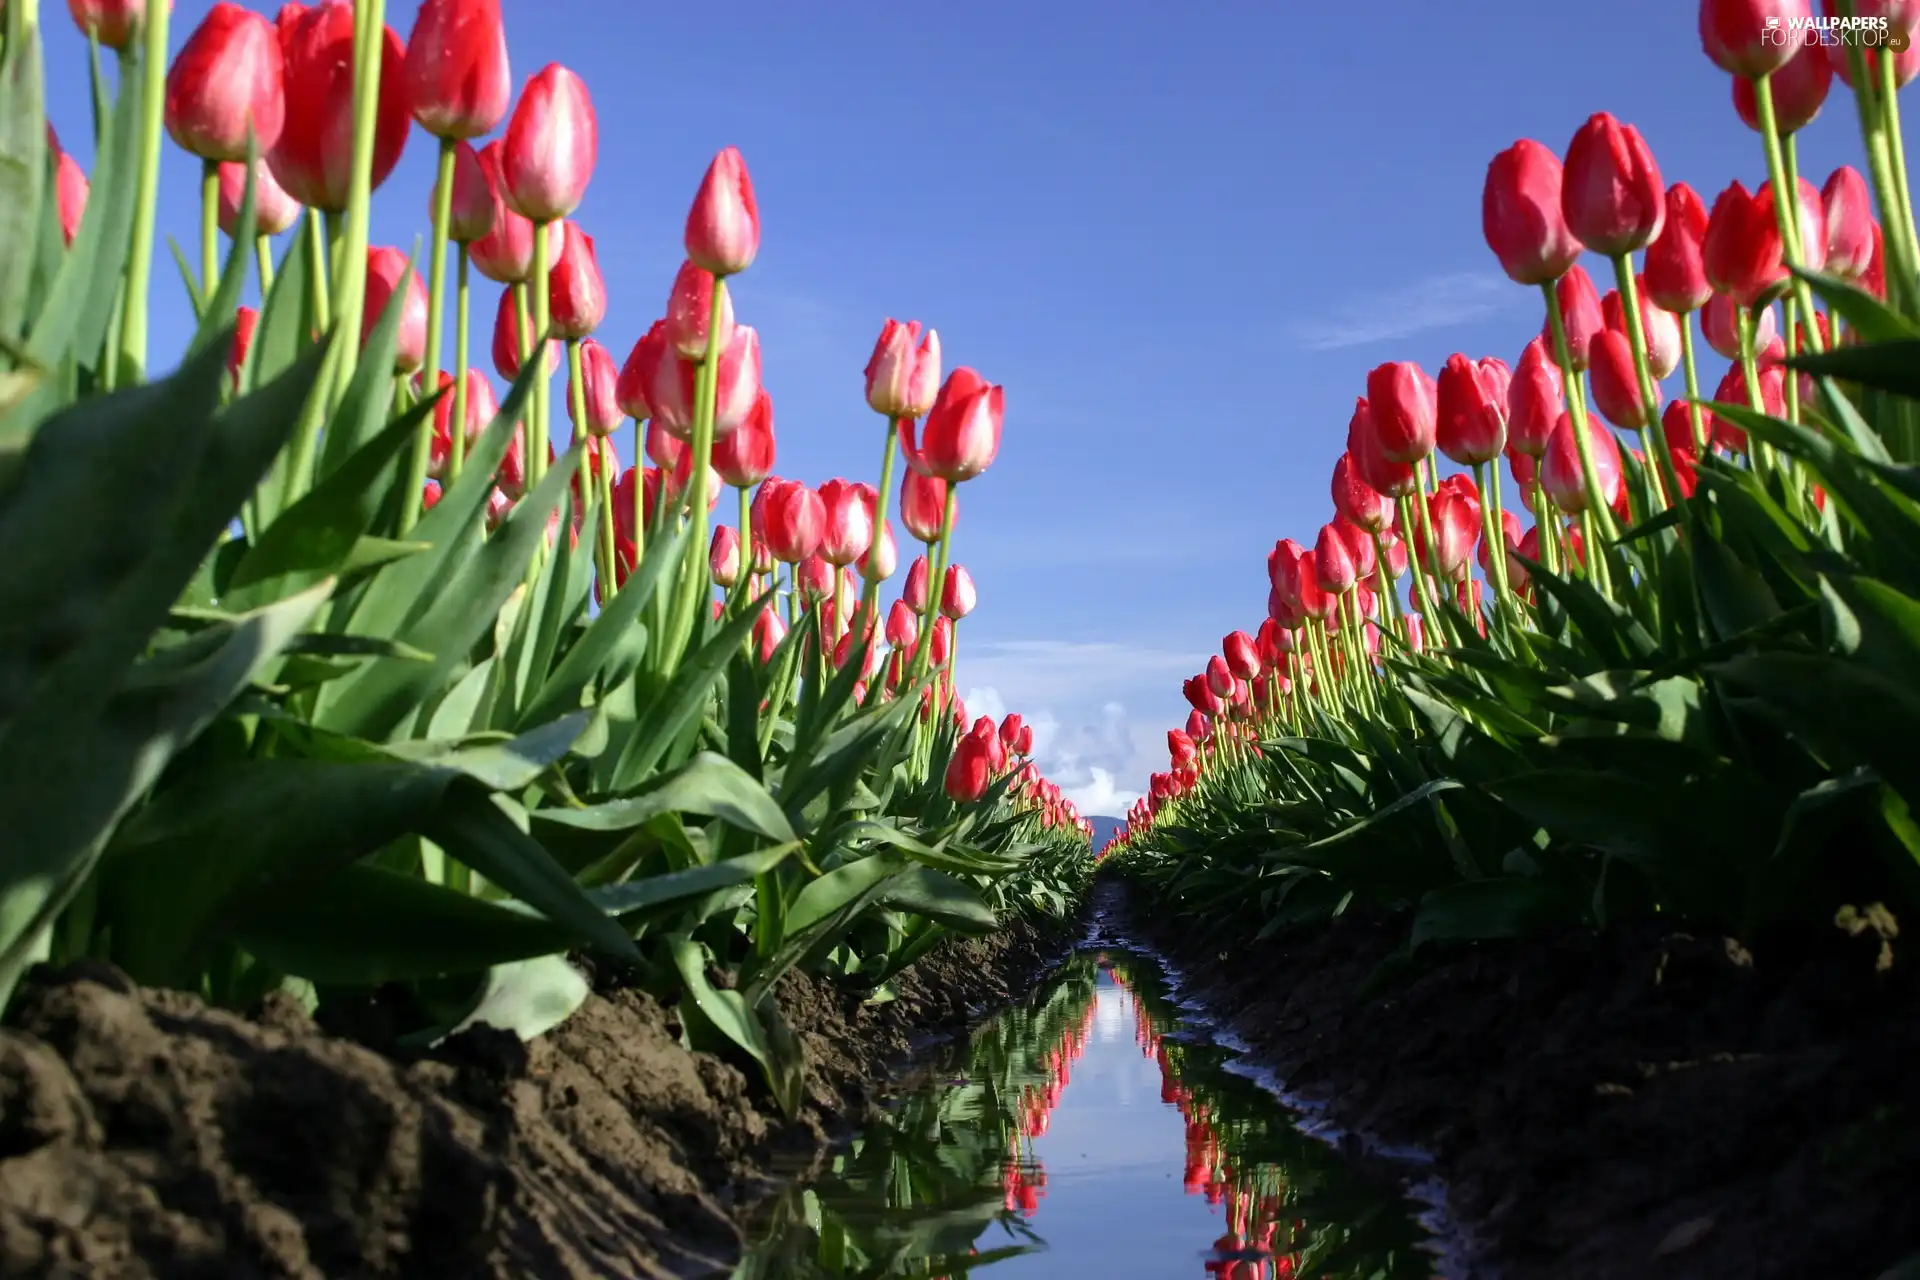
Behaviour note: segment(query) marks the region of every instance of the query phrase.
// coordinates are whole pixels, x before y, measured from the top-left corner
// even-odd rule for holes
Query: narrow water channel
[[[736,1279],[927,1277],[1100,1277],[1104,1280],[1306,1280],[1411,1280],[1434,1275],[1423,1232],[1401,1195],[1295,1127],[1296,1117],[1253,1080],[1230,1069],[1235,1056],[1177,1008],[1159,964],[1144,954],[1106,947],[1080,952],[1024,1004],[1001,1013],[935,1062],[927,1081],[838,1157],[829,1175],[790,1192],[773,1208]]]

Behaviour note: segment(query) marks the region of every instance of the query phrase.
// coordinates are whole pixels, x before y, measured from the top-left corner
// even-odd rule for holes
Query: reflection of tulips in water
[[[1431,1274],[1428,1260],[1413,1247],[1417,1233],[1378,1193],[1352,1196],[1353,1188],[1339,1185],[1336,1155],[1296,1131],[1274,1099],[1250,1081],[1222,1070],[1229,1056],[1213,1046],[1169,1038],[1163,1031],[1179,1019],[1155,971],[1102,956],[1102,966],[1131,1000],[1141,1055],[1157,1064],[1161,1075],[1160,1101],[1177,1108],[1185,1123],[1184,1190],[1222,1208],[1228,1229],[1213,1241],[1204,1271],[1223,1280],[1287,1280],[1297,1274],[1327,1277],[1411,1277]],[[1297,1206],[1309,1200],[1337,1224],[1301,1219]],[[1350,1202],[1354,1212],[1337,1212]]]

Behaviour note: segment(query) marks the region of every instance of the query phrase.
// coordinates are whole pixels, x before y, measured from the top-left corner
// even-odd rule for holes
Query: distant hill
[[[1100,816],[1088,815],[1087,820],[1093,828],[1092,839],[1092,848],[1097,852],[1126,826],[1124,819],[1108,816]]]

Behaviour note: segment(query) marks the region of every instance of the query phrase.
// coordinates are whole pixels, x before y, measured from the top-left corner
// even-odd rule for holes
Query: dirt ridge
[[[1816,1275],[1849,1280],[1918,1276],[1901,1265],[1920,1253],[1920,985],[1920,964],[1897,944],[1885,969],[1879,939],[1820,934],[1785,937],[1748,947],[1666,921],[1548,939],[1441,946],[1404,969],[1381,968],[1409,936],[1406,917],[1362,914],[1256,941],[1227,940],[1128,901],[1123,885],[1103,879],[1095,902],[1183,970],[1182,994],[1218,1018],[1283,1085],[1331,1123],[1371,1143],[1430,1152],[1450,1214],[1474,1247],[1473,1275],[1515,1280],[1755,1280]]]
[[[1020,996],[1079,939],[1079,923],[1045,929],[1020,921],[990,938],[949,942],[890,984],[896,999],[874,1006],[827,982],[789,974],[778,991],[784,1015],[805,1044],[810,1072],[802,1114],[783,1118],[755,1074],[680,1046],[675,1015],[644,992],[606,982],[571,1020],[530,1044],[484,1027],[453,1038],[429,1056],[380,1049],[317,1026],[292,999],[276,995],[247,1017],[210,1008],[193,996],[138,987],[112,967],[86,963],[30,974],[0,1031],[0,1276],[72,1280],[355,1278],[707,1277],[729,1275],[745,1243],[740,1222],[786,1178],[815,1164],[884,1097],[900,1063],[931,1040],[962,1032],[989,1010]]]

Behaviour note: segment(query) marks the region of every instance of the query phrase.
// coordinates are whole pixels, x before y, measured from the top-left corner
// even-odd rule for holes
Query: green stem
[[[423,384],[428,395],[438,390],[445,314],[446,259],[457,143],[450,139],[440,140],[437,177],[433,195],[433,211],[429,266],[428,312]],[[419,424],[413,444],[408,473],[409,486],[403,498],[399,529],[403,538],[420,516],[433,436],[433,421],[430,416]],[[464,419],[452,418],[449,436],[458,437],[464,430]]]
[[[1908,178],[1898,100],[1895,60],[1890,51],[1882,48],[1877,56],[1879,112],[1885,138],[1893,190],[1898,200],[1898,224],[1907,241],[1911,261],[1920,263],[1920,238],[1916,238],[1913,203]]]
[[[948,480],[944,496],[941,529],[935,561],[930,567],[924,623],[914,656],[913,675],[916,679],[927,672],[931,651],[934,622],[938,617],[950,552],[952,530],[956,511],[957,485]]]
[[[1770,73],[1754,80],[1756,104],[1773,192],[1776,220],[1782,239],[1786,264],[1797,271],[1806,262],[1799,230],[1798,186],[1787,166],[1775,111]],[[1794,297],[1799,301],[1801,314],[1811,317],[1814,313],[1811,290],[1804,279],[1794,273],[1791,286]],[[1825,350],[1819,336],[1809,325],[1808,344],[1816,353]]]
[[[148,332],[152,271],[164,122],[165,88],[168,66],[171,5],[153,3],[144,17],[139,65],[142,121],[132,237],[127,268],[126,301],[118,347],[124,368],[120,385],[130,385],[144,378],[148,352]],[[121,85],[129,85],[134,59],[123,55]],[[21,10],[18,16],[8,20],[25,25],[28,11],[24,4],[8,8]]]
[[[1380,533],[1376,530],[1368,530],[1375,551],[1376,579],[1378,593],[1382,599],[1381,607],[1383,615],[1394,632],[1403,642],[1408,638],[1404,622],[1401,615],[1397,591],[1397,579],[1391,570]]]
[[[1562,373],[1565,398],[1588,499],[1588,507],[1599,512],[1597,519],[1603,523],[1610,539],[1612,535],[1611,515],[1601,487],[1589,428],[1584,383],[1574,365],[1556,290],[1553,284],[1545,283],[1540,286],[1546,301],[1547,314],[1557,362]],[[1599,557],[1590,557],[1590,563],[1599,563]]]
[[[1765,413],[1755,349],[1755,328],[1753,316],[1746,308],[1735,307],[1735,316],[1741,365],[1750,407],[1757,413]],[[1770,449],[1765,443],[1749,433],[1747,437],[1749,459],[1755,474],[1763,479],[1773,469]]]
[[[219,276],[219,232],[218,219],[219,197],[219,162],[203,158],[201,181],[201,225],[202,309],[210,305],[218,286]]]
[[[1664,510],[1679,498],[1680,486],[1664,431],[1659,429],[1659,390],[1651,368],[1637,283],[1630,254],[1621,253],[1614,256],[1613,265],[1643,403],[1643,431],[1648,435],[1658,467],[1654,492],[1658,510]]]
[[[260,280],[260,293],[263,309],[267,298],[271,292],[275,277],[271,237],[263,234],[256,237],[255,246],[257,264]]]
[[[899,422],[888,417],[886,439],[874,517],[874,545],[876,549],[886,527],[899,446]],[[862,619],[874,617],[874,633],[878,633],[878,620],[875,614],[881,579],[873,574],[863,574],[864,584],[858,614]],[[870,549],[869,565],[877,568],[877,557]]]
[[[331,327],[330,279],[331,275],[328,240],[323,215],[319,210],[309,209],[305,215],[304,250],[308,257],[309,292],[311,300],[312,323],[316,336],[323,338]]]
[[[1482,532],[1497,609],[1510,621],[1518,621],[1508,586],[1506,546],[1500,511],[1497,466],[1493,470],[1492,486],[1488,483],[1486,463],[1475,463],[1473,467],[1476,485],[1481,494]]]
[[[690,638],[699,602],[710,593],[708,482],[713,448],[718,368],[722,352],[718,338],[722,331],[727,294],[726,277],[715,276],[708,330],[709,337],[696,384],[695,424],[689,463],[691,470],[687,487],[688,515],[692,526],[684,553],[683,569],[667,626],[661,671],[674,672]]]
[[[545,473],[546,447],[549,438],[541,405],[550,393],[545,367],[546,353],[544,315],[548,304],[546,291],[542,287],[537,301],[533,300],[534,291],[526,281],[515,284],[515,304],[523,369],[538,351],[542,364],[532,388],[527,416],[523,421],[525,448],[523,472],[529,489]],[[535,280],[545,280],[547,243],[545,225],[535,228]]]
[[[1700,402],[1700,390],[1693,333],[1693,312],[1679,317],[1681,331],[1684,377],[1689,402],[1688,409],[1691,433],[1695,449],[1696,465],[1707,456],[1709,450]]]
[[[363,326],[370,231],[370,208],[375,139],[381,85],[385,0],[357,0],[355,7],[355,61],[353,81],[353,161],[349,179],[344,237],[335,285],[335,312],[343,346],[335,392],[336,403],[351,381],[358,360],[360,335]]]
[[[449,484],[458,478],[463,465],[465,449],[465,429],[469,398],[467,374],[470,356],[470,260],[468,246],[463,243],[458,248],[456,319],[454,404],[450,421],[450,434],[447,474]]]

